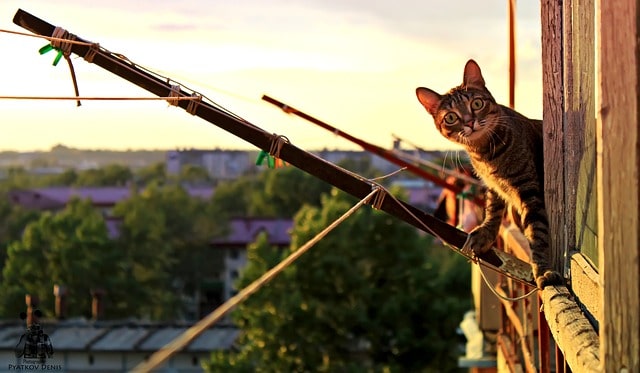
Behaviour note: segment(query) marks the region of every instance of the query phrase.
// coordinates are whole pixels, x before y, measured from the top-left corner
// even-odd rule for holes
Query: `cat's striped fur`
[[[419,88],[415,91],[420,102],[433,117],[439,132],[448,139],[465,147],[477,175],[484,181],[487,187],[485,217],[483,223],[471,231],[463,249],[478,254],[486,252],[495,241],[505,208],[509,205],[517,213],[515,219],[529,242],[532,255],[532,267],[538,288],[563,282],[561,275],[552,269],[549,260],[549,224],[544,204],[543,171],[542,121],[531,120],[509,108],[498,104],[487,89],[479,67],[475,61],[469,60],[465,66],[463,84],[442,95],[427,88]]]

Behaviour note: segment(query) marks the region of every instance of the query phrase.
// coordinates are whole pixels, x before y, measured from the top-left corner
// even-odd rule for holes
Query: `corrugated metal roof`
[[[21,336],[26,332],[25,326],[10,325],[12,326],[4,326],[4,324],[0,330],[0,349],[13,349],[19,341]]]
[[[93,344],[91,346],[91,350],[100,351],[126,351],[133,350],[139,342],[150,334],[151,330],[147,328],[121,326],[123,327],[117,327],[110,330]]]
[[[225,350],[230,348],[239,335],[239,330],[232,328],[219,328],[217,329],[210,329],[205,331],[186,348],[187,351],[204,351]]]
[[[84,350],[88,348],[92,342],[102,335],[106,333],[109,329],[96,327],[76,326],[72,326],[70,327],[62,327],[56,328],[54,332],[48,333],[54,347],[57,350]],[[45,333],[48,332],[45,328]]]
[[[139,350],[157,350],[169,343],[179,335],[184,332],[188,328],[184,327],[165,327],[156,330],[145,339],[139,346]]]
[[[106,321],[95,323],[80,320],[58,321],[49,320],[41,324],[43,332],[48,335],[55,351],[88,351],[115,352],[119,351],[144,352],[152,352],[156,351],[172,341],[187,329],[191,324],[170,325],[129,321]],[[204,352],[230,349],[240,333],[237,328],[229,326],[218,326],[205,331],[185,349],[191,352]],[[13,351],[20,338],[26,331],[24,321],[8,322],[0,323],[0,351]]]

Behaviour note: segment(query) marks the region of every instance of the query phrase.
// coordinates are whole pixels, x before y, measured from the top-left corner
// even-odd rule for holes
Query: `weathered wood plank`
[[[542,291],[541,297],[548,326],[555,340],[562,351],[568,364],[574,372],[599,372],[600,352],[599,338],[591,325],[573,299],[567,288],[563,286],[549,287]]]
[[[600,306],[599,275],[595,270],[590,262],[580,253],[576,253],[570,258],[571,266],[571,290],[585,311],[596,323],[594,327],[598,328],[598,322],[601,317]]]
[[[597,30],[599,44],[598,53],[599,69],[598,73],[597,140],[598,234],[601,307],[602,316],[600,321],[601,349],[602,362],[606,372],[640,372],[640,174],[640,96],[638,91],[640,82],[640,44],[638,40],[640,27],[639,6],[637,0],[625,0],[609,1],[600,0],[595,11],[600,15]]]
[[[565,5],[565,46],[568,42],[571,46],[565,50],[565,150],[565,195],[567,228],[567,249],[577,249],[597,264],[597,248],[596,235],[597,227],[595,187],[595,47],[594,21],[595,13],[593,0],[572,0]]]
[[[564,259],[564,249],[566,248],[565,231],[566,222],[564,208],[565,204],[564,193],[564,168],[563,113],[564,107],[563,78],[562,3],[556,0],[542,0],[541,5],[542,40],[543,90],[543,144],[545,159],[545,186],[545,204],[549,218],[550,230],[550,260],[556,269],[563,273]]]

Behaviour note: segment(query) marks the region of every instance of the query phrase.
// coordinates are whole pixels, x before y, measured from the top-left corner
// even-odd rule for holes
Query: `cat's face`
[[[418,99],[428,112],[433,116],[436,126],[441,134],[448,139],[459,144],[471,146],[480,146],[484,144],[491,138],[493,131],[499,120],[499,107],[487,89],[479,67],[474,60],[469,60],[465,66],[463,84],[453,89],[445,95],[441,95],[427,88],[418,88],[416,92]]]

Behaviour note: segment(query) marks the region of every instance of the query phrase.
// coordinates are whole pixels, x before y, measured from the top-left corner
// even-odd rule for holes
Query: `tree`
[[[106,290],[108,298],[114,300],[115,307],[111,307],[108,316],[120,317],[129,313],[135,305],[128,290],[133,284],[122,273],[121,268],[124,264],[121,252],[114,247],[101,214],[93,208],[90,202],[76,199],[70,202],[65,209],[58,213],[44,212],[37,221],[33,221],[27,225],[21,239],[10,244],[8,249],[6,264],[3,270],[3,281],[0,287],[0,312],[5,317],[14,317],[25,308],[24,299],[25,294],[37,295],[41,302],[40,308],[47,314],[53,314],[54,301],[52,292],[54,284],[66,286],[69,290],[68,304],[69,316],[91,316],[91,290],[100,288]]]
[[[7,246],[13,241],[20,239],[25,226],[30,222],[37,219],[39,216],[39,212],[25,209],[10,202],[8,193],[4,190],[0,190],[0,269],[1,271],[7,257]]]
[[[181,294],[195,294],[198,290],[202,279],[209,273],[219,271],[222,264],[221,258],[208,246],[213,238],[225,232],[226,224],[210,213],[209,207],[206,201],[193,198],[179,185],[161,185],[151,184],[141,192],[115,206],[114,214],[122,220],[118,245],[126,252],[132,267],[128,269],[139,285],[142,304],[138,314],[155,319],[171,319],[184,316],[184,311],[181,307]]]
[[[133,172],[126,166],[115,164],[110,164],[101,168],[85,170],[79,173],[75,182],[75,186],[92,186],[96,187],[105,186],[124,186],[133,181]]]
[[[147,185],[152,183],[163,184],[167,182],[166,164],[163,162],[159,162],[149,166],[141,168],[135,174],[136,179],[138,185],[142,186]]]
[[[180,171],[179,180],[187,183],[192,185],[209,184],[211,183],[211,178],[207,170],[203,167],[196,165],[188,164],[184,165]]]
[[[417,234],[415,229],[371,208],[361,208],[301,258],[238,308],[233,318],[242,331],[237,352],[216,352],[205,366],[209,371],[266,372],[295,371],[446,371],[455,369],[457,354],[455,330],[464,313],[470,306],[468,291],[469,267],[463,260],[430,256],[432,241]],[[249,248],[249,262],[237,285],[244,287],[278,262],[282,257],[306,242],[341,215],[354,203],[352,199],[334,191],[331,196],[323,197],[321,207],[304,206],[296,215],[291,247],[283,254],[269,247],[263,237]]]
[[[218,186],[212,198],[212,205],[217,214],[228,217],[241,216],[280,217],[288,218],[292,216],[304,205],[312,205],[316,206],[320,204],[320,196],[330,190],[331,186],[296,168],[290,167],[285,167],[254,175],[244,176],[232,182],[223,183]]]

